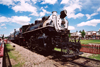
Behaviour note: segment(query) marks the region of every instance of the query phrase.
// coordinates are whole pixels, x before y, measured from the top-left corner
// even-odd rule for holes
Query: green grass
[[[13,59],[17,64],[11,66],[14,67],[23,67],[21,66],[25,63],[23,62],[24,63],[19,63],[18,57],[19,58],[20,58],[20,54],[17,52],[13,50],[15,50],[14,47],[13,48],[10,44],[6,44],[7,51],[10,59]]]
[[[11,67],[20,67],[20,63],[16,64]]]
[[[25,63],[18,63],[12,66],[13,67],[23,67],[21,66]]]
[[[62,51],[61,50],[60,48],[54,48],[54,50],[58,51]]]
[[[10,58],[13,59],[17,61],[17,58],[20,57],[15,55],[18,55],[18,52],[13,51],[15,50],[10,44],[6,44],[7,50]]]
[[[95,54],[97,55],[93,55],[88,58],[90,58],[100,60],[100,54]]]
[[[100,40],[80,40],[81,44],[86,44],[93,43],[100,44]]]

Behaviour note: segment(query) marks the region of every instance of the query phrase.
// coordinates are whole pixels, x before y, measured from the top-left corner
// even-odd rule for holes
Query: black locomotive
[[[26,46],[31,49],[38,49],[39,51],[43,51],[43,50],[47,51],[52,52],[52,49],[53,51],[55,47],[60,48],[61,48],[61,52],[62,56],[75,56],[80,54],[80,50],[81,46],[80,41],[79,39],[76,43],[76,38],[75,40],[71,42],[69,37],[70,31],[69,29],[68,31],[68,21],[64,18],[67,16],[67,12],[68,11],[64,10],[60,12],[60,16],[59,14],[58,16],[56,11],[53,11],[51,16],[46,16],[42,17],[42,20],[36,20],[35,23],[34,23],[27,25],[22,26],[19,31],[14,30],[16,31],[13,33],[13,37],[12,38],[10,34],[9,38],[10,40],[13,39],[13,42],[17,43],[21,45]]]

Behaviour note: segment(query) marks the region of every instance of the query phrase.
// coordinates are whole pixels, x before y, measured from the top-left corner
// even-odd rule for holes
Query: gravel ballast
[[[15,51],[17,51],[21,56],[22,58],[23,56],[24,60],[20,60],[25,62],[23,66],[24,67],[57,67],[55,64],[59,65],[61,67],[63,66],[53,60],[49,59],[48,58],[44,56],[31,51],[25,48],[14,43],[10,42],[10,45],[15,46],[14,49],[15,47]]]

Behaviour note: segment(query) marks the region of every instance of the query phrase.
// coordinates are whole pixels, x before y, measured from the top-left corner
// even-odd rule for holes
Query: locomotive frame
[[[72,40],[72,43],[69,39],[70,30],[68,30],[68,23],[65,19],[66,15],[67,17],[66,13],[68,13],[64,10],[65,11],[61,11],[61,15],[60,16],[56,16],[56,12],[52,12],[55,13],[51,16],[45,17],[43,17],[41,21],[37,21],[36,19],[35,24],[27,25],[25,25],[20,28],[20,32],[17,36],[17,38],[15,35],[16,31],[15,29],[14,36],[14,42],[24,46],[26,46],[30,49],[32,50],[34,49],[40,51],[46,51],[51,52],[53,51],[55,47],[60,48],[61,48],[61,56],[67,57],[71,57],[76,56],[82,54],[80,51],[81,48],[80,39],[76,42],[76,38],[74,38],[74,43]],[[60,25],[59,27],[54,25],[57,25],[58,23],[62,23],[60,24],[64,27],[65,27],[67,28],[62,28]],[[57,22],[53,24],[52,23],[52,22]],[[62,24],[65,24],[65,26],[63,25]],[[54,17],[54,18],[51,17],[55,16]],[[9,39],[11,38],[10,36]],[[67,26],[66,24],[67,22]]]

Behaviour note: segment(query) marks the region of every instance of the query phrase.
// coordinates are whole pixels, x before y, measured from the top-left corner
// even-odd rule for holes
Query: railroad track
[[[83,67],[100,67],[100,60],[97,60],[84,57],[80,56],[78,56],[78,58],[72,61],[69,62],[71,62],[79,65]]]
[[[74,64],[79,66],[77,67],[100,67],[100,60],[97,60],[84,57],[80,56],[77,57],[79,58],[74,58],[71,60],[66,61],[72,63]],[[74,60],[73,61],[73,59],[74,59]]]
[[[65,67],[67,67],[67,66],[70,67],[100,67],[100,60],[97,60],[93,59],[80,56],[77,56],[77,58],[75,57],[70,58],[66,58],[60,59],[59,57],[61,56],[56,57],[52,55],[52,57],[50,54],[48,58],[52,59],[60,63]],[[55,65],[57,66],[56,63]],[[56,55],[57,55],[57,54],[56,53]],[[69,65],[70,66],[68,66],[68,65]],[[59,66],[58,65],[58,67],[59,67]]]

